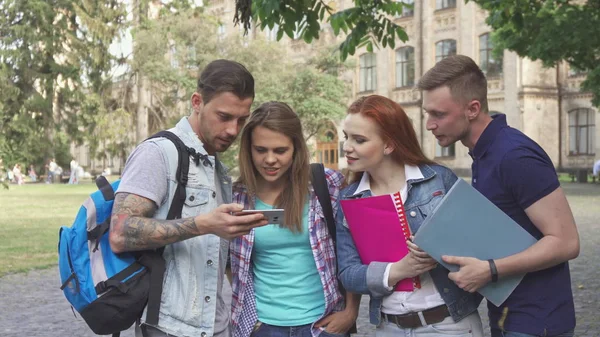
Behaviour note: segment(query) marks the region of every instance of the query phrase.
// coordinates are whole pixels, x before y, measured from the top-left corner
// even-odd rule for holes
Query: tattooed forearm
[[[168,244],[184,240],[198,235],[196,225],[195,227],[194,218],[190,218],[170,220],[159,220],[151,218],[157,210],[156,204],[152,201],[134,194],[122,193],[116,195],[111,221],[111,239],[112,245],[121,251],[128,251],[150,249],[161,247]]]

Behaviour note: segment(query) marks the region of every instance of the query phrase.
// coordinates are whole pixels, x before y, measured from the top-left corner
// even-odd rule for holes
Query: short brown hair
[[[203,70],[197,82],[197,91],[202,95],[203,103],[208,103],[217,94],[225,92],[231,92],[241,99],[254,98],[255,94],[254,87],[254,79],[250,72],[241,64],[234,61],[222,59],[218,59],[209,63]]]
[[[418,89],[427,91],[436,89],[443,86],[448,87],[453,98],[461,102],[466,103],[472,100],[478,100],[481,105],[481,111],[488,113],[487,90],[487,81],[485,75],[474,61],[467,56],[461,55],[455,55],[444,58],[422,76],[417,85]]]

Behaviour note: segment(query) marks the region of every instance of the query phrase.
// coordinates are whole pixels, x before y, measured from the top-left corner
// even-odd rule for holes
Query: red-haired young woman
[[[397,262],[374,262],[362,264],[342,210],[338,206],[337,227],[337,246],[340,278],[345,288],[350,292],[370,295],[370,322],[377,326],[376,337],[406,336],[419,337],[456,336],[483,336],[482,325],[477,309],[482,297],[478,294],[466,292],[457,287],[448,277],[449,271],[408,240],[409,254]],[[383,96],[373,95],[360,98],[350,106],[342,127],[346,138],[344,145],[350,176],[350,185],[341,191],[341,199],[354,199],[400,192],[411,232],[416,233],[424,220],[433,210],[457,179],[452,171],[429,160],[422,151],[410,120],[400,105]],[[399,280],[419,276],[422,287],[411,292],[394,291],[393,287]]]

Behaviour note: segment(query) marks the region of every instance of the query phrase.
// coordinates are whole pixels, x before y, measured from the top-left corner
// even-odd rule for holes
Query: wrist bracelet
[[[491,282],[495,283],[498,279],[498,274],[497,269],[495,263],[493,259],[489,259],[488,261],[489,263],[491,275]]]

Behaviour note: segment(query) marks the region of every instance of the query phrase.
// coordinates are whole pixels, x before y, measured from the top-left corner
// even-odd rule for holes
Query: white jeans
[[[375,337],[446,337],[450,336],[457,337],[483,337],[483,329],[481,320],[477,311],[466,317],[456,324],[450,316],[438,323],[432,324],[422,327],[411,329],[404,329],[393,323],[383,320],[381,324],[376,329]]]

